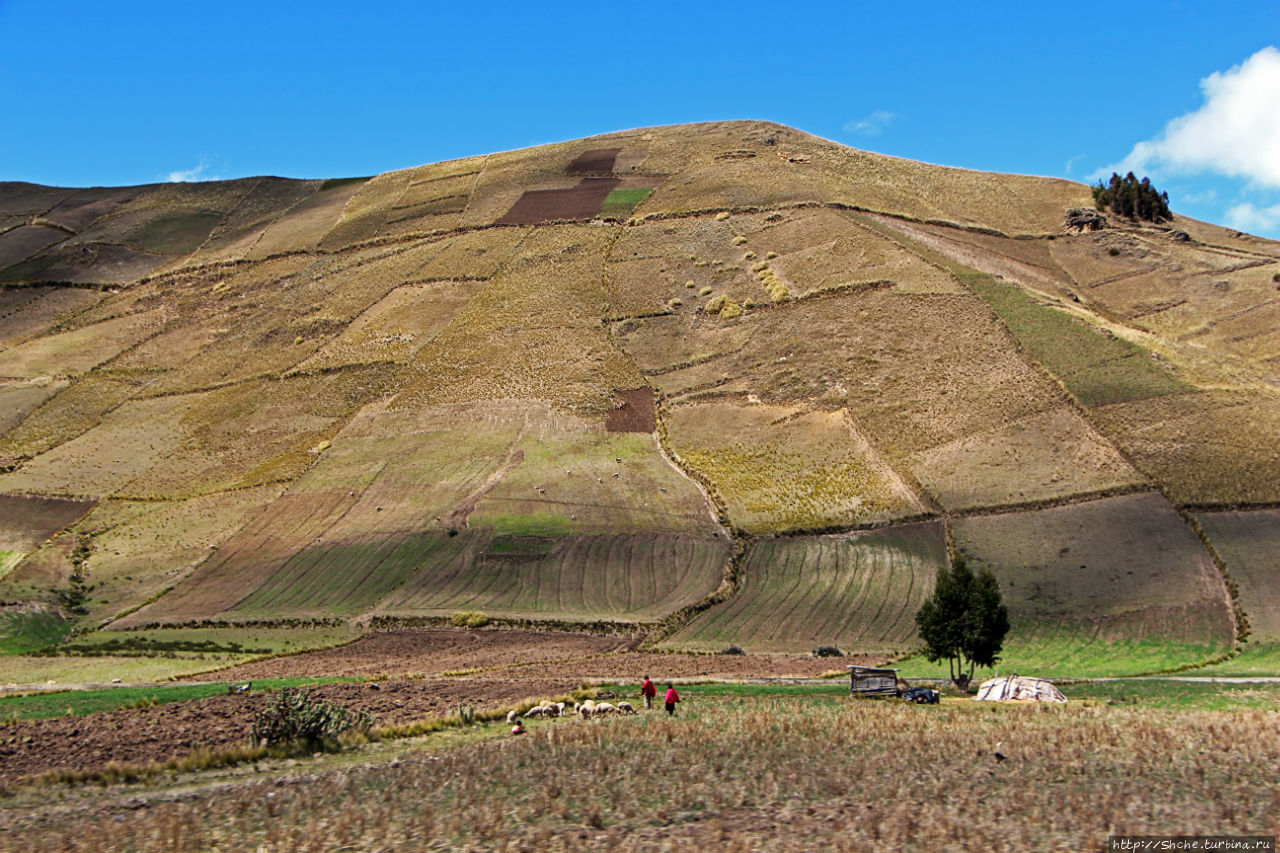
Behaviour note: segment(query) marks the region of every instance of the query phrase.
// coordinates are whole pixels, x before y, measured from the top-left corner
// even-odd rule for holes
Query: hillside
[[[733,122],[636,130],[352,179],[301,182],[276,178],[83,190],[0,182],[0,637],[13,645],[61,612],[80,626],[127,627],[246,621],[415,622],[475,609],[511,621],[655,628],[666,648],[806,651],[819,643],[892,656],[916,645],[911,617],[952,550],[997,573],[1015,618],[1010,658],[1029,665],[1127,648],[1141,671],[1207,662],[1241,645],[1280,643],[1280,243],[1178,217],[1163,227],[1112,220],[1104,230],[1078,232],[1063,223],[1068,209],[1093,207],[1088,186],[1067,181],[966,171],[860,152],[776,124]]]

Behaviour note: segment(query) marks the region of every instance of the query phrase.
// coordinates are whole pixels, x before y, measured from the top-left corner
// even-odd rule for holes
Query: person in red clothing
[[[650,709],[652,705],[652,700],[656,695],[657,689],[648,675],[645,675],[641,685],[641,692],[644,702],[645,708]]]
[[[665,695],[665,707],[668,714],[673,715],[675,711],[676,704],[681,700],[672,684],[669,684]]]

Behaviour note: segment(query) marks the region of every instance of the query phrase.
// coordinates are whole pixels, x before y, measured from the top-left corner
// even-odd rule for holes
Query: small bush
[[[735,644],[732,644],[719,653],[723,655],[746,655],[745,649]]]
[[[705,296],[709,295],[713,292],[713,288],[710,286],[705,286],[700,289],[699,294],[701,296]],[[692,282],[689,284],[692,285]]]
[[[335,743],[338,736],[346,731],[367,732],[374,720],[372,715],[363,711],[353,711],[312,695],[309,689],[284,688],[257,714],[252,729],[252,741],[255,746],[292,745],[305,745],[309,750]]]
[[[739,236],[734,237],[733,242],[734,245],[743,245],[747,242],[747,238],[744,236],[739,235]]]
[[[812,657],[844,657],[843,653],[836,646],[817,646],[812,653]]]
[[[482,611],[468,611],[460,610],[454,612],[450,617],[450,623],[456,627],[463,628],[479,628],[488,624],[490,620],[486,613]]]
[[[721,213],[716,214],[715,219],[718,221],[725,221],[730,217],[730,213],[726,211],[719,212]]]
[[[772,260],[778,257],[778,253],[774,251],[769,251],[766,255],[766,259]]]
[[[695,287],[695,282],[692,280],[687,280],[685,283],[685,287],[691,289]]]
[[[671,308],[675,308],[679,307],[683,305],[683,301],[677,297],[669,300],[667,304]]]

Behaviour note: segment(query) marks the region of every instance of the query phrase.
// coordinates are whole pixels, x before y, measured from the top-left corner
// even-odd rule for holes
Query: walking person
[[[641,692],[644,702],[644,706],[647,710],[651,709],[654,697],[656,697],[657,689],[648,675],[645,675],[641,685]]]
[[[666,692],[664,701],[666,710],[669,715],[674,715],[676,704],[680,701],[680,697],[672,684],[669,684]]]

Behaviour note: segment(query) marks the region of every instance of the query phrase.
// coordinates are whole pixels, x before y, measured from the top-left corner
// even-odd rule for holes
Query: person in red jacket
[[[672,684],[669,684],[665,695],[665,707],[668,714],[673,715],[675,711],[676,704],[681,700]]]
[[[644,702],[645,709],[650,709],[652,705],[652,700],[656,695],[657,689],[648,675],[645,675],[641,685],[641,692]]]

